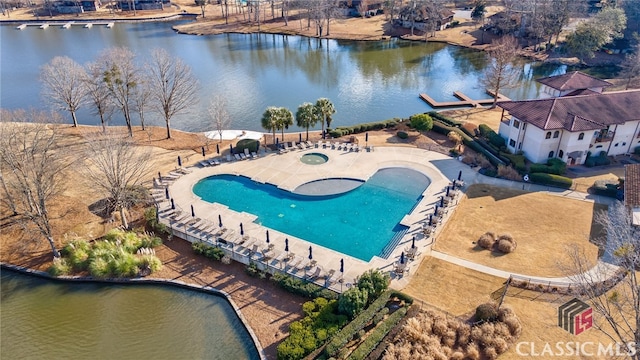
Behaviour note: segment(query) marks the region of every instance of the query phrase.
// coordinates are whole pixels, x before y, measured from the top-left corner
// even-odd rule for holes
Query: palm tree
[[[315,126],[320,119],[320,114],[316,111],[316,107],[312,104],[307,101],[298,107],[296,114],[296,122],[297,126],[306,128],[306,140],[309,140],[308,134],[309,128]]]
[[[322,123],[322,134],[323,140],[325,137],[325,121],[327,128],[331,126],[332,116],[336,111],[334,106],[329,99],[325,98],[319,98],[316,103],[315,106],[319,115],[321,116],[320,120]]]
[[[273,135],[273,139],[274,145],[276,140],[275,133],[276,129],[279,129],[278,123],[279,115],[279,108],[271,106],[264,111],[261,121],[261,124],[263,128],[269,131],[272,131]]]
[[[291,111],[284,107],[279,107],[281,108],[277,108],[278,117],[276,122],[277,124],[278,129],[280,129],[282,133],[282,141],[284,141],[284,130],[293,125],[293,115]]]

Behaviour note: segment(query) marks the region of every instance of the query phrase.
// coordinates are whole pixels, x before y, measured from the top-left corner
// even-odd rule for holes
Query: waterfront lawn
[[[568,262],[567,246],[575,244],[584,247],[587,254],[592,259],[596,259],[598,248],[588,240],[600,236],[598,227],[593,224],[594,213],[606,209],[603,205],[546,194],[484,185],[473,185],[468,188],[464,197],[436,240],[434,247],[435,250],[487,266],[514,273],[534,276],[553,277],[567,276],[560,265]],[[510,234],[518,244],[514,252],[507,254],[481,249],[475,243],[482,234],[489,231],[497,235]]]

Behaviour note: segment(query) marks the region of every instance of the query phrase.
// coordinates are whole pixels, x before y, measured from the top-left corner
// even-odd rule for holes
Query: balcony
[[[602,131],[595,137],[595,141],[596,143],[603,142],[608,142],[612,140],[614,138],[615,132],[607,131]]]

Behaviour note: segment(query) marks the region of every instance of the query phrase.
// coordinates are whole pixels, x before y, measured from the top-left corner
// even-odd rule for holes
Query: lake
[[[5,359],[251,359],[260,358],[249,334],[230,304],[224,298],[206,293],[169,286],[153,285],[109,285],[94,283],[70,283],[53,281],[26,275],[3,269],[1,275],[0,327],[1,335],[0,358]]]
[[[332,127],[403,117],[431,110],[427,104],[418,98],[418,93],[427,93],[437,101],[454,100],[453,92],[459,90],[473,98],[489,98],[478,85],[478,79],[487,64],[484,53],[441,43],[414,42],[395,39],[380,41],[343,41],[268,34],[230,34],[203,36],[178,34],[170,28],[177,22],[153,23],[116,23],[112,30],[100,25],[89,29],[76,25],[67,30],[55,25],[43,30],[33,26],[20,31],[13,26],[0,26],[0,108],[47,108],[47,104],[40,98],[41,85],[38,79],[40,67],[56,56],[68,56],[82,64],[94,60],[102,50],[115,46],[124,46],[136,51],[140,63],[154,48],[161,47],[189,64],[200,83],[200,102],[194,105],[190,114],[177,116],[172,122],[174,128],[189,131],[213,130],[214,126],[206,114],[208,103],[215,93],[226,98],[232,121],[230,128],[263,131],[260,125],[261,116],[267,106],[285,106],[294,113],[300,104],[326,96],[333,102],[337,111]],[[540,87],[532,79],[566,72],[566,66],[544,64],[522,60],[513,65],[522,69],[519,86],[502,92],[512,99],[536,98]],[[79,113],[79,123],[97,125],[99,120],[86,109]],[[146,114],[147,122],[163,126],[160,116]],[[112,124],[125,124],[120,116],[114,116]],[[70,116],[63,112],[64,120],[70,122]],[[299,129],[295,126],[288,131]]]

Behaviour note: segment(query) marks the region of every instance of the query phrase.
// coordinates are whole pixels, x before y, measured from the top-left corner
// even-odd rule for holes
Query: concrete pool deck
[[[374,151],[348,151],[313,147],[302,150],[295,150],[282,154],[273,152],[261,154],[259,158],[240,161],[222,162],[220,166],[198,168],[193,167],[191,172],[180,177],[169,185],[169,191],[177,208],[188,214],[192,205],[196,215],[208,223],[217,224],[219,214],[226,228],[238,231],[242,222],[245,236],[257,239],[258,248],[266,248],[265,235],[267,228],[254,222],[257,216],[243,212],[236,212],[221,204],[205,202],[192,192],[193,186],[202,179],[211,175],[226,174],[246,176],[257,182],[271,184],[288,191],[294,191],[298,186],[316,180],[330,178],[347,178],[365,181],[380,169],[394,167],[410,168],[430,177],[431,182],[419,203],[399,222],[409,228],[387,259],[375,256],[368,262],[363,261],[293,236],[269,228],[270,242],[273,246],[274,258],[284,251],[284,239],[288,237],[290,253],[294,253],[304,264],[307,260],[309,246],[313,246],[313,258],[324,274],[334,269],[333,282],[327,283],[323,280],[315,281],[321,285],[328,286],[337,291],[346,290],[356,277],[369,269],[375,268],[391,273],[393,288],[403,287],[431,245],[434,234],[426,240],[422,234],[422,228],[449,184],[462,171],[462,178],[477,176],[476,172],[455,159],[438,153],[411,147],[376,147]],[[405,249],[410,246],[414,235],[419,255],[412,261],[407,261],[407,272],[402,276],[394,276],[394,266]],[[307,165],[300,161],[300,156],[312,152],[326,154],[329,158],[328,163],[320,165]],[[165,217],[164,222],[170,225],[177,235],[191,241],[199,240],[199,236],[182,230]],[[285,269],[287,264],[282,261],[268,261],[262,264],[280,271]],[[344,259],[344,279],[342,283],[336,280],[340,278],[340,259]],[[240,261],[251,261],[251,255],[232,257]],[[291,274],[303,278],[306,273],[303,269]],[[170,207],[169,202],[165,201],[160,206],[161,211]]]

